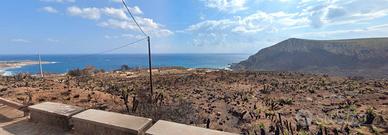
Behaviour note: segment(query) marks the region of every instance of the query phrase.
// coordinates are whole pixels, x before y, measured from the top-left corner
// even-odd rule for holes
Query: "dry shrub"
[[[83,69],[80,69],[78,68],[68,71],[67,75],[68,74],[70,76],[76,77],[85,76],[89,76],[98,71],[95,67],[91,66],[87,66]]]
[[[161,97],[159,96],[161,95],[156,93],[152,99],[148,98],[150,97],[149,89],[145,88],[136,91],[136,96],[139,102],[138,109],[135,113],[135,115],[151,118],[155,122],[159,120],[164,120],[187,124],[196,124],[200,123],[200,118],[196,114],[196,110],[193,106],[191,102],[186,100],[182,98],[178,99],[177,102],[172,103],[170,104],[160,103],[156,102],[157,97]]]

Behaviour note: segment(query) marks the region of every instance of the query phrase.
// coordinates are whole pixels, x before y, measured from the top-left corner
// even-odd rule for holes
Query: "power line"
[[[133,42],[120,46],[110,49],[99,52],[89,54],[74,56],[72,58],[70,61],[70,62],[81,61],[86,59],[87,58],[94,56],[103,54],[115,51],[116,50],[117,50],[127,47],[131,45],[133,45],[137,43],[146,39],[148,38],[143,38],[138,40],[137,40]]]
[[[127,44],[114,48],[107,50],[96,53],[88,54],[83,55],[75,56],[69,61],[63,63],[74,63],[76,61],[81,61],[89,57],[91,57],[97,55],[103,54],[117,50],[124,48],[137,43],[146,39],[148,39],[148,37],[144,38],[143,38]],[[45,77],[46,79],[49,78],[55,78],[55,76],[51,77]],[[40,53],[39,55],[39,64],[40,62]],[[41,72],[42,74],[42,71]]]
[[[121,48],[125,48],[126,47],[137,43],[146,39],[148,38],[146,37],[147,38],[143,38],[133,42],[126,44],[125,45],[114,48],[107,50],[94,54],[95,55],[102,54],[110,52],[121,49]]]
[[[123,0],[122,1],[122,2],[127,10],[129,14],[139,29],[144,35],[145,36],[147,37],[148,36],[143,30],[138,23],[133,15],[130,11],[125,1]]]

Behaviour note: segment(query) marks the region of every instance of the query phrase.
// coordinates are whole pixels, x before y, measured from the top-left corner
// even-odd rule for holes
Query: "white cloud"
[[[103,8],[102,11],[109,16],[111,16],[115,18],[125,20],[129,19],[126,14],[126,12],[122,9],[120,9],[108,7],[107,8]]]
[[[388,31],[388,24],[380,24],[382,25],[377,25],[371,26],[364,28],[347,29],[343,29],[326,31],[307,32],[306,33],[296,34],[295,37],[304,37],[308,36],[313,37],[335,37],[341,35],[349,36],[355,33],[363,33],[363,35],[372,34],[374,33],[372,32],[384,32]]]
[[[139,7],[137,6],[133,6],[135,7],[129,7],[130,11],[134,14],[143,14],[143,13]]]
[[[18,38],[14,38],[16,39],[11,39],[12,42],[25,43],[29,43],[32,42],[26,39]]]
[[[106,27],[116,28],[120,29],[124,29],[137,30],[137,26],[135,26],[135,24],[131,22],[127,21],[123,21],[114,19],[109,19],[109,20],[99,23],[99,26]]]
[[[47,6],[40,9],[40,10],[50,13],[59,13],[57,12],[59,11],[54,8],[50,6]]]
[[[151,19],[147,18],[137,17],[136,18],[139,24],[145,32],[151,35],[159,37],[164,37],[169,36],[173,34],[173,32],[167,29],[163,28],[163,26],[159,24],[158,24]],[[107,20],[100,23],[97,25],[104,27],[120,29],[127,30],[131,30],[140,32],[138,28],[135,23],[131,20],[124,20],[111,19]]]
[[[302,13],[309,18],[311,26],[316,27],[320,27],[324,25],[333,25],[351,23],[355,23],[372,20],[378,18],[385,17],[383,16],[388,16],[388,5],[387,7],[388,0],[376,0],[372,1],[358,0],[344,0],[322,1],[315,1],[305,0],[299,4],[302,9]]]
[[[190,26],[184,31],[196,31],[203,30],[207,31],[216,30],[222,30],[226,28],[228,28],[235,24],[231,19],[224,19],[220,20],[206,20]]]
[[[221,44],[238,45],[243,44],[268,45],[266,39],[276,38],[273,43],[286,38],[297,36],[304,38],[318,37],[321,38],[350,38],[360,36],[376,36],[387,35],[388,25],[375,25],[384,21],[388,15],[388,0],[375,0],[371,1],[363,0],[302,0],[298,1],[284,0],[244,0],[242,6],[235,6],[243,8],[234,8],[239,10],[233,10],[232,6],[228,6],[231,0],[201,0],[208,7],[216,9],[223,12],[229,12],[233,11],[233,16],[225,16],[221,19],[203,20],[187,27],[183,30],[177,30],[178,33],[185,34],[193,39],[187,42],[196,45],[223,45]],[[260,8],[250,4],[255,2],[271,7]],[[281,2],[288,5],[269,5],[274,3],[278,4]],[[377,26],[367,27],[372,24]],[[263,9],[255,12],[256,9]],[[245,12],[236,12],[243,10]]]
[[[245,7],[246,1],[247,0],[200,0],[205,3],[205,6],[210,8],[214,8],[220,11],[227,12],[235,13],[235,12],[247,9],[246,5]]]
[[[123,34],[119,35],[105,35],[104,37],[107,39],[117,39],[121,38],[134,39],[142,39],[145,37],[143,35],[139,35],[129,34]]]
[[[270,39],[283,37],[278,35],[279,34],[281,35],[279,31],[290,29],[299,28],[309,26],[309,19],[297,12],[292,13],[283,11],[271,12],[265,12],[260,10],[245,16],[234,16],[230,18],[217,20],[206,20],[189,26],[182,32],[193,36],[193,40],[189,41],[196,46],[226,46],[230,47],[230,45],[234,46],[238,46],[251,48],[253,47],[249,45],[269,45],[275,41],[266,41]]]
[[[143,13],[139,7],[137,6],[133,6],[135,7],[128,7],[131,12],[131,13],[136,14],[143,14]],[[110,0],[111,2],[122,3],[122,0]]]
[[[70,15],[76,16],[80,16],[87,19],[91,19],[96,20],[100,19],[101,16],[100,9],[94,7],[88,8],[80,8],[76,6],[71,6],[73,7],[69,7],[67,10]]]
[[[249,45],[266,45],[270,42],[265,39],[272,39],[271,35],[272,36],[279,37],[273,34],[278,34],[278,31],[294,27],[299,27],[308,26],[308,19],[305,17],[300,17],[300,13],[295,13],[281,12],[283,11],[269,13],[261,11],[256,11],[255,13],[245,16],[235,16],[231,18],[227,19],[215,20],[206,20],[189,26],[182,32],[184,33],[192,35],[193,40],[189,41],[196,46],[227,46],[233,48],[233,46],[249,47],[250,49]]]
[[[118,8],[106,7],[107,8],[102,8],[100,9],[101,13],[103,13],[107,15],[115,18],[124,20],[128,20],[130,18],[127,16],[127,12],[126,9],[122,8],[123,9]],[[129,7],[129,11],[130,10],[132,14],[137,15],[143,14],[143,13],[139,7],[137,6],[133,6],[135,7]]]
[[[51,2],[64,3],[68,2],[69,3],[73,3],[77,0],[41,0],[39,1],[47,2]]]
[[[156,30],[150,31],[150,34],[157,37],[166,37],[174,34],[175,33],[167,29],[158,29],[160,30]]]
[[[122,3],[122,0],[110,0],[111,2]]]
[[[117,8],[109,7],[101,8],[91,7],[85,8],[81,8],[74,6],[68,8],[68,13],[71,15],[75,16],[79,16],[83,18],[94,20],[99,20],[98,25],[103,27],[127,30],[139,31],[138,27],[137,26],[133,21],[126,13],[126,9],[122,8]],[[143,13],[139,7],[135,6],[130,8],[131,12],[134,14],[136,19],[139,24],[143,29],[148,34],[160,37],[163,37],[168,36],[173,34],[173,32],[167,29],[162,25],[157,23],[153,20],[149,18],[139,17],[141,16],[135,16]]]
[[[145,37],[142,35],[126,34],[122,34],[121,37],[133,39],[141,39]]]
[[[245,33],[255,33],[264,31],[271,32],[275,31],[280,28],[286,27],[307,25],[308,21],[308,18],[299,17],[297,13],[276,12],[272,13],[267,13],[262,11],[258,11],[255,13],[244,17],[238,16],[234,16],[236,17],[230,19],[214,20],[208,20],[189,26],[185,31],[209,31],[230,30],[230,32]]]
[[[86,8],[82,8],[75,6],[71,6],[73,7],[69,7],[67,10],[70,15],[76,16],[80,16],[87,19],[91,19],[96,20],[100,19],[103,14],[113,18],[124,20],[128,20],[129,19],[126,12],[126,9],[120,8],[107,7],[103,8],[90,7]],[[129,8],[130,10],[134,15],[138,15],[143,13],[140,9],[139,7],[135,6],[136,7],[131,7]]]
[[[368,27],[368,29],[375,30],[380,30],[387,29],[388,28],[388,24],[380,24],[382,25],[377,25]]]

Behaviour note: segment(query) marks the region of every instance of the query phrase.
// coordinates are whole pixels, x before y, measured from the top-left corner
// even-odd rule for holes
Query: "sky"
[[[322,40],[379,37],[388,37],[388,0],[126,0],[128,5],[139,24],[151,38],[152,52],[157,53],[239,53],[252,54],[263,48],[268,47],[289,38],[317,39]],[[103,52],[145,38],[127,13],[120,0],[2,0],[0,7],[0,54],[86,54]],[[147,44],[144,40],[136,44],[107,53],[147,53]]]

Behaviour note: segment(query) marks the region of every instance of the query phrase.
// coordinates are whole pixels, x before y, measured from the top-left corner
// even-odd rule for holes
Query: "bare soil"
[[[248,72],[214,71],[206,69],[162,68],[154,71],[154,90],[151,96],[149,87],[148,74],[147,70],[131,70],[120,72],[98,73],[80,77],[72,77],[64,75],[50,75],[43,79],[26,75],[19,75],[12,77],[0,77],[0,96],[26,104],[34,104],[47,101],[58,102],[84,107],[130,114],[151,118],[155,120],[161,119],[219,130],[244,134],[258,134],[265,131],[266,133],[301,134],[349,134],[388,134],[388,80],[361,79],[309,74],[278,72]],[[127,101],[127,109],[124,101]]]

